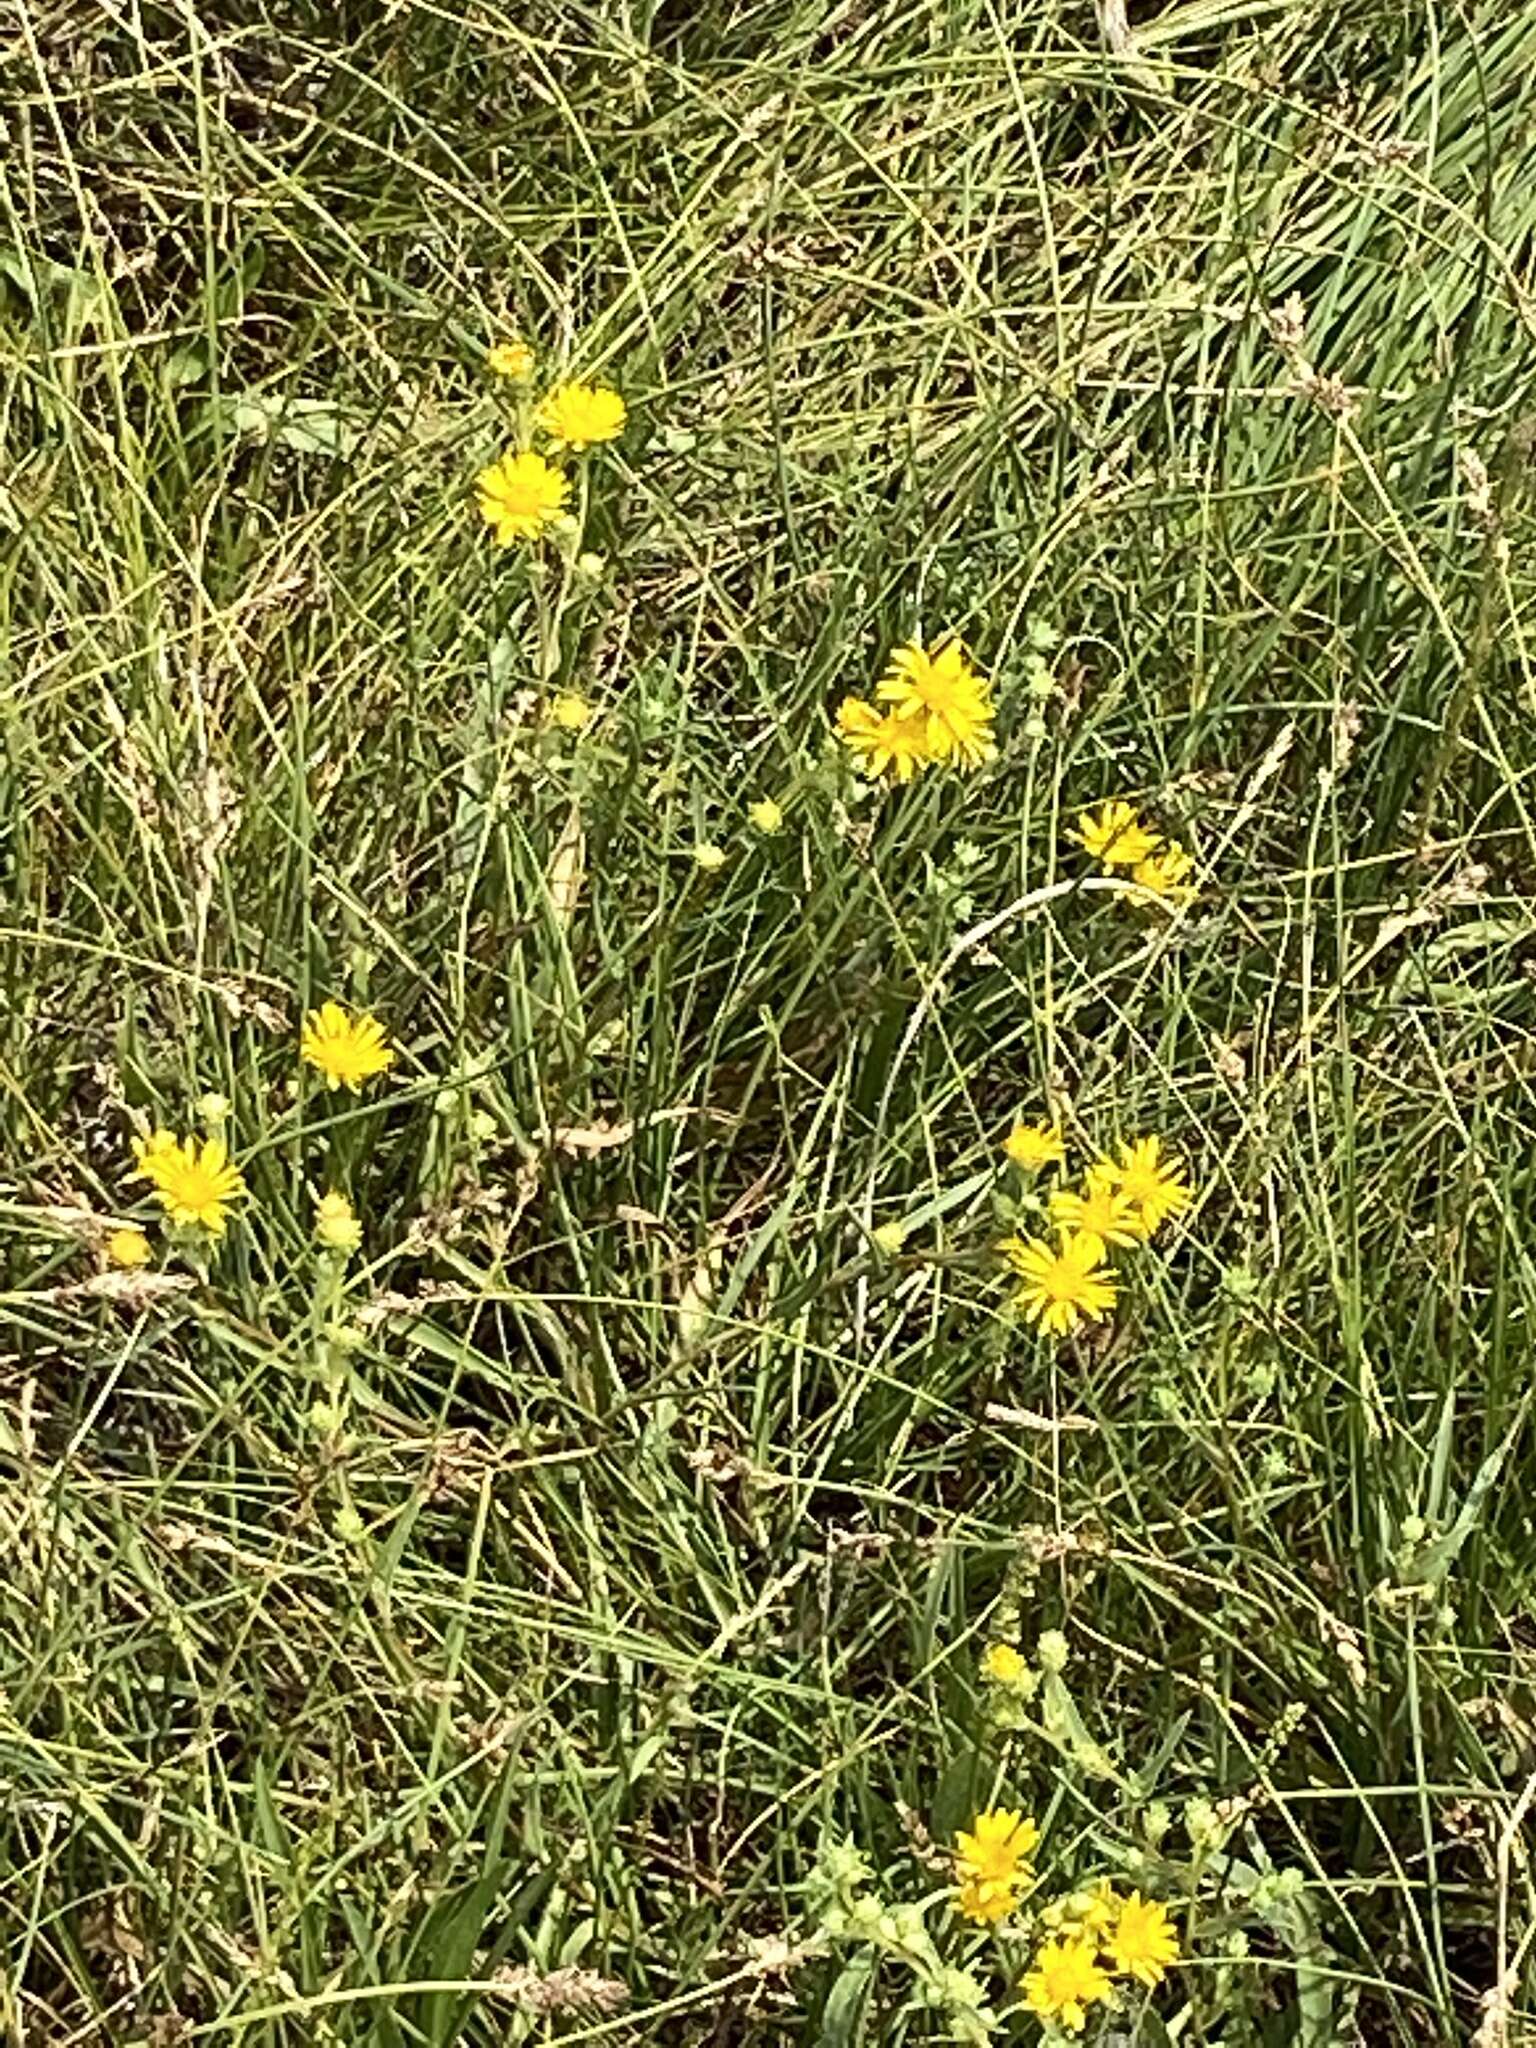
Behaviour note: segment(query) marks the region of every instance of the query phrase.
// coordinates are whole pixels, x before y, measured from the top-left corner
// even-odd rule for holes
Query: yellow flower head
[[[1089,1169],[1081,1194],[1058,1189],[1050,1196],[1050,1219],[1061,1229],[1092,1234],[1108,1245],[1130,1246],[1146,1236],[1139,1208],[1115,1187],[1113,1179],[1100,1166]]]
[[[493,530],[497,545],[505,547],[522,540],[535,540],[541,536],[563,512],[570,489],[568,477],[533,450],[505,454],[498,462],[481,472],[477,480],[480,513]]]
[[[1141,1899],[1139,1892],[1133,1892],[1120,1903],[1104,1946],[1114,1969],[1151,1988],[1160,1983],[1167,1969],[1179,1962],[1179,1943],[1165,1907],[1159,1902]]]
[[[557,694],[550,703],[549,714],[551,722],[560,729],[571,732],[581,732],[591,721],[594,715],[592,707],[579,693],[563,692]]]
[[[1063,1230],[1055,1247],[1044,1240],[1009,1238],[1000,1248],[1022,1281],[1014,1302],[1023,1313],[1051,1335],[1063,1335],[1075,1330],[1082,1319],[1099,1320],[1114,1306],[1117,1293],[1115,1279],[1104,1264],[1105,1242],[1092,1234]]]
[[[363,1229],[345,1195],[332,1191],[322,1196],[316,1205],[315,1220],[315,1237],[325,1248],[350,1254],[360,1247]]]
[[[890,1220],[874,1228],[871,1232],[871,1240],[879,1251],[889,1257],[898,1256],[904,1248],[907,1236],[907,1226],[901,1220]]]
[[[1138,862],[1132,870],[1132,881],[1173,904],[1184,904],[1193,900],[1197,892],[1189,879],[1194,869],[1194,860],[1186,849],[1174,844],[1168,844],[1160,852]]]
[[[154,1162],[176,1149],[178,1142],[174,1134],[162,1127],[156,1127],[144,1139],[132,1138],[131,1147],[135,1161],[135,1169],[126,1178],[153,1180],[155,1172]]]
[[[907,783],[934,758],[928,743],[926,718],[883,713],[863,700],[852,696],[844,699],[836,715],[839,735],[862,771],[873,779],[887,774],[893,782]]]
[[[1105,802],[1097,811],[1083,811],[1079,817],[1077,838],[1087,853],[1107,868],[1123,867],[1132,868],[1147,860],[1157,852],[1162,842],[1159,834],[1143,825],[1135,808],[1123,799]]]
[[[148,1179],[170,1222],[181,1227],[201,1226],[217,1237],[225,1230],[227,1205],[247,1191],[242,1173],[230,1160],[223,1138],[213,1137],[200,1141],[190,1136],[178,1141],[159,1131],[146,1144],[134,1147],[139,1167],[132,1177]]]
[[[140,1270],[150,1262],[152,1251],[150,1243],[143,1231],[132,1227],[121,1227],[111,1232],[106,1241],[105,1249],[108,1260],[113,1266],[126,1271]]]
[[[693,858],[697,867],[705,873],[714,873],[719,871],[726,865],[727,857],[725,849],[713,842],[697,842],[693,848]]]
[[[302,1058],[324,1075],[328,1088],[344,1086],[356,1094],[363,1082],[388,1069],[397,1055],[376,1020],[366,1014],[353,1018],[336,1002],[327,1002],[306,1017],[300,1047]]]
[[[587,447],[616,439],[624,430],[628,412],[623,398],[609,387],[574,381],[555,386],[539,405],[538,422],[553,443],[579,453]]]
[[[781,806],[774,799],[765,797],[756,801],[749,806],[748,813],[749,820],[756,830],[766,836],[771,836],[780,831],[784,822],[784,814]]]
[[[986,681],[970,665],[960,640],[947,636],[929,652],[917,640],[893,651],[887,673],[876,689],[878,701],[891,705],[899,718],[922,720],[929,756],[936,761],[953,759],[964,767],[975,768],[994,755],[992,724],[995,715]]]
[[[1016,1685],[1027,1676],[1029,1669],[1027,1661],[1013,1645],[999,1642],[988,1646],[981,1657],[981,1669],[984,1676],[992,1682],[1006,1686]]]
[[[1002,1149],[1009,1160],[1022,1169],[1031,1171],[1065,1161],[1065,1148],[1061,1133],[1052,1125],[1043,1122],[1034,1124],[1017,1123],[1004,1140]]]
[[[1054,2020],[1070,2032],[1080,2032],[1086,2024],[1087,2008],[1108,1996],[1113,1981],[1098,1962],[1096,1942],[1082,1935],[1045,1941],[1036,1953],[1033,1969],[1022,1979],[1021,1988],[1029,2008],[1043,2019]]]
[[[493,373],[514,382],[525,383],[531,377],[536,362],[533,348],[523,339],[515,337],[509,340],[492,346],[487,352],[487,365]]]
[[[956,1832],[955,1864],[958,1876],[984,1880],[1013,1879],[1026,1864],[1041,1840],[1036,1822],[1015,1809],[987,1809],[977,1814],[970,1830]]]
[[[1093,1171],[1117,1187],[1121,1196],[1135,1208],[1142,1235],[1150,1237],[1166,1218],[1179,1214],[1193,1201],[1193,1191],[1177,1162],[1163,1158],[1160,1138],[1153,1136],[1120,1145],[1118,1160],[1105,1160]]]
[[[964,1917],[984,1924],[1002,1919],[1017,1903],[1020,1886],[1031,1879],[1028,1861],[1039,1841],[1039,1831],[1034,1821],[1015,1810],[988,1810],[976,1815],[971,1831],[959,1831],[956,1836],[955,1867],[958,1906]]]
[[[964,1879],[956,1886],[955,1903],[962,1916],[975,1924],[992,1925],[1006,1918],[1019,1905],[1019,1893],[1015,1884],[1009,1881]]]

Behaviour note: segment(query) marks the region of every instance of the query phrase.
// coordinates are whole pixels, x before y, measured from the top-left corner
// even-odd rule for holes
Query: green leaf
[[[867,1996],[873,1972],[873,1957],[861,1955],[848,1963],[839,1976],[824,2005],[818,2038],[819,2048],[850,2048],[865,2038],[864,2019]]]

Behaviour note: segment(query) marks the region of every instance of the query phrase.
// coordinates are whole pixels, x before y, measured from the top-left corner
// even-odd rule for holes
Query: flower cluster
[[[1111,1998],[1117,1978],[1128,1978],[1148,1989],[1155,1988],[1180,1958],[1179,1941],[1165,1906],[1134,1891],[1121,1897],[1106,1878],[1042,1909],[1040,1923],[1051,1931],[1039,1945],[1019,1987],[1031,2012],[1073,2033],[1083,2030],[1089,2007]]]
[[[1111,1996],[1117,1977],[1128,1977],[1151,1989],[1179,1959],[1179,1944],[1166,1908],[1134,1891],[1122,1898],[1107,1878],[1049,1903],[1036,1915],[1044,1935],[1019,1986],[1029,2010],[1071,2032],[1083,2029],[1088,2007]],[[955,1905],[965,1920],[993,1926],[1012,1915],[1036,1882],[1031,1860],[1041,1838],[1036,1822],[1013,1809],[990,1809],[977,1814],[970,1829],[956,1832],[954,1853]],[[995,1646],[986,1654],[993,1665],[1001,1663],[1006,1646]]]
[[[1078,1189],[1057,1188],[1049,1196],[1048,1209],[1056,1238],[1009,1236],[997,1247],[1021,1281],[1014,1298],[1016,1307],[1047,1334],[1070,1335],[1085,1320],[1103,1319],[1115,1305],[1119,1285],[1108,1261],[1111,1248],[1127,1248],[1149,1240],[1164,1222],[1188,1208],[1194,1192],[1177,1161],[1165,1155],[1160,1138],[1151,1136],[1127,1142],[1090,1164]],[[1065,1148],[1059,1132],[1047,1124],[1018,1124],[1002,1144],[1007,1158],[1027,1171],[1065,1163]]]
[[[627,425],[627,407],[621,395],[606,385],[570,380],[552,385],[521,423],[520,444],[481,472],[477,479],[479,509],[500,547],[539,540],[558,526],[575,531],[568,509],[572,480],[567,472],[530,444],[540,434],[552,451],[579,454],[619,437]],[[487,361],[493,372],[521,386],[531,381],[535,366],[534,352],[526,342],[517,337],[491,348]]]
[[[1135,807],[1121,798],[1081,812],[1075,837],[1082,848],[1107,871],[1128,870],[1133,883],[1176,906],[1191,901],[1196,893],[1191,878],[1195,864],[1188,850],[1145,824]]]
[[[232,1206],[249,1193],[242,1168],[232,1159],[221,1128],[231,1106],[222,1096],[202,1098],[198,1111],[215,1127],[207,1137],[180,1136],[159,1126],[131,1142],[135,1165],[126,1179],[146,1181],[172,1230],[203,1231],[213,1240],[224,1236]],[[351,1015],[335,1002],[327,1002],[305,1017],[299,1048],[301,1061],[319,1071],[329,1088],[344,1087],[354,1093],[392,1065],[397,1055],[377,1020],[365,1014]],[[361,1227],[346,1197],[334,1191],[321,1195],[316,1208],[316,1238],[323,1247],[345,1257],[361,1245]],[[138,1226],[123,1226],[109,1235],[104,1246],[109,1263],[128,1273],[147,1267],[153,1255],[148,1238]]]
[[[907,783],[928,765],[949,764],[970,770],[993,758],[994,709],[988,681],[972,667],[961,640],[949,634],[928,649],[918,639],[894,650],[886,674],[876,687],[874,704],[853,695],[844,699],[837,713],[838,734],[860,768],[871,778]]]

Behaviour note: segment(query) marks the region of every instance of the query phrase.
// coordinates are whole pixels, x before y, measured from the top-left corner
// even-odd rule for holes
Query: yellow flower
[[[1104,1160],[1092,1171],[1117,1187],[1122,1197],[1134,1206],[1143,1236],[1151,1236],[1164,1219],[1180,1213],[1193,1201],[1193,1191],[1176,1162],[1164,1160],[1160,1140],[1154,1136],[1120,1145],[1118,1161]]]
[[[1087,2007],[1107,1997],[1113,1981],[1099,1964],[1095,1942],[1080,1936],[1045,1941],[1036,1953],[1033,1969],[1023,1978],[1020,1988],[1030,2009],[1042,2018],[1055,2020],[1070,2032],[1080,2032],[1086,2023]]]
[[[525,383],[532,375],[535,363],[533,348],[523,339],[515,337],[509,340],[492,346],[487,352],[487,365],[493,373],[514,382]]]
[[[538,453],[532,450],[506,454],[495,464],[481,472],[477,480],[480,512],[494,531],[496,543],[504,548],[520,540],[536,540],[562,513],[570,488],[567,476]]]
[[[966,767],[977,767],[994,755],[992,724],[995,715],[986,680],[971,668],[960,640],[946,636],[929,652],[917,640],[893,651],[888,672],[875,691],[878,701],[891,705],[899,718],[922,720],[929,756],[938,761],[954,759]]]
[[[549,713],[552,723],[561,729],[572,732],[579,732],[589,724],[594,714],[591,705],[577,693],[563,692],[556,695],[551,702]]]
[[[1160,1983],[1167,1969],[1179,1961],[1179,1943],[1165,1907],[1159,1902],[1142,1899],[1137,1891],[1119,1903],[1112,1928],[1104,1944],[1113,1968],[1150,1988]]]
[[[214,1235],[222,1235],[226,1222],[225,1208],[246,1191],[242,1173],[230,1160],[223,1138],[211,1137],[200,1142],[192,1137],[160,1143],[168,1134],[157,1132],[147,1145],[135,1148],[140,1165],[134,1178],[148,1178],[169,1220],[177,1226],[201,1225]]]
[[[178,1142],[173,1133],[162,1127],[155,1127],[145,1139],[134,1138],[130,1144],[137,1165],[127,1178],[153,1180],[155,1176],[155,1161],[176,1150]]]
[[[1089,1169],[1081,1194],[1059,1189],[1051,1195],[1049,1204],[1051,1219],[1061,1229],[1092,1234],[1108,1245],[1125,1246],[1135,1244],[1147,1234],[1138,1207],[1114,1186],[1113,1180],[1104,1174],[1102,1166]]]
[[[366,1014],[353,1018],[336,1002],[327,1002],[306,1017],[300,1045],[302,1059],[322,1072],[329,1088],[344,1086],[356,1094],[363,1082],[388,1069],[397,1055],[376,1020]]]
[[[1003,1142],[1003,1151],[1012,1163],[1025,1170],[1036,1170],[1065,1160],[1065,1149],[1061,1134],[1053,1125],[1042,1122],[1035,1124],[1016,1123]]]
[[[1003,1918],[1017,1903],[1019,1887],[1032,1877],[1027,1863],[1040,1839],[1037,1824],[1016,1810],[992,1809],[977,1814],[971,1831],[956,1832],[955,1869],[958,1907],[966,1918],[986,1924]]]
[[[698,842],[693,849],[693,858],[698,868],[707,873],[716,873],[726,865],[727,855],[723,848],[712,842]]]
[[[862,699],[850,696],[844,699],[837,713],[839,735],[864,773],[873,778],[888,774],[893,782],[907,783],[934,758],[928,744],[926,718],[883,714]]]
[[[588,447],[613,440],[624,431],[628,412],[623,398],[611,388],[575,381],[555,386],[542,401],[538,413],[539,423],[554,444],[579,452]]]
[[[1050,1334],[1063,1335],[1074,1330],[1082,1318],[1099,1319],[1113,1307],[1117,1292],[1114,1278],[1104,1265],[1104,1242],[1092,1234],[1063,1231],[1057,1248],[1040,1239],[1005,1241],[1001,1249],[1023,1282],[1015,1296],[1016,1307]]]
[[[1134,868],[1155,854],[1162,843],[1160,835],[1143,825],[1135,808],[1123,799],[1102,804],[1097,811],[1084,811],[1079,815],[1077,836],[1085,851],[1107,868],[1122,867]]]
[[[899,1220],[891,1220],[872,1228],[871,1238],[876,1248],[886,1256],[895,1257],[904,1249],[907,1233],[906,1225]]]
[[[753,803],[749,808],[748,817],[755,829],[766,836],[776,834],[782,827],[785,818],[781,807],[774,799],[765,797]]]
[[[984,1925],[995,1924],[1008,1916],[1019,1905],[1019,1894],[1013,1882],[965,1879],[956,1888],[955,1903],[962,1916],[973,1923]]]
[[[325,1248],[350,1254],[360,1247],[363,1229],[345,1195],[332,1191],[321,1197],[315,1208],[315,1236]]]
[[[1014,1646],[1004,1643],[995,1643],[986,1647],[981,1660],[981,1670],[987,1679],[1003,1685],[1015,1685],[1027,1675],[1029,1668],[1026,1660]]]
[[[1197,893],[1189,878],[1194,868],[1193,858],[1184,847],[1169,843],[1160,852],[1138,862],[1132,870],[1132,880],[1143,888],[1173,903],[1189,903]]]
[[[111,1264],[126,1271],[139,1270],[148,1264],[152,1256],[151,1244],[143,1231],[132,1227],[121,1227],[111,1232],[106,1241],[106,1254]]]

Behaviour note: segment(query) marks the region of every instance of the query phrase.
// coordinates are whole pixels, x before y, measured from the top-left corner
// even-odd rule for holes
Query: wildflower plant
[[[1194,1190],[1181,1163],[1156,1134],[1119,1145],[1089,1162],[1078,1185],[1057,1184],[1044,1200],[1051,1234],[1008,1234],[996,1247],[1017,1281],[1011,1303],[1021,1318],[1052,1338],[1068,1337],[1086,1325],[1106,1321],[1115,1309],[1122,1289],[1114,1258],[1145,1246],[1165,1223],[1183,1213],[1194,1200]],[[1002,1149],[1028,1172],[1046,1163],[1065,1163],[1065,1148],[1050,1127],[1019,1125],[1009,1134]]]
[[[885,675],[875,688],[873,704],[854,695],[843,699],[836,716],[839,736],[858,767],[872,779],[905,784],[931,765],[971,770],[994,758],[995,711],[989,683],[973,666],[959,638],[945,634],[929,649],[918,639],[893,649]]]
[[[1194,883],[1195,861],[1187,848],[1169,839],[1143,819],[1137,808],[1124,799],[1110,799],[1096,808],[1080,812],[1073,837],[1077,845],[1108,874],[1124,871],[1135,890],[1173,910],[1192,904],[1198,892]]]
[[[904,2004],[942,2008],[952,2038],[975,2043],[1031,2027],[1044,2041],[1104,2036],[1140,2002],[1159,1995],[1185,1959],[1181,1904],[1207,1879],[1200,1866],[1160,1852],[1168,1822],[1153,1822],[1147,1779],[1125,1773],[1087,1729],[1069,1688],[1070,1647],[1062,1632],[1046,1630],[1031,1659],[1011,1641],[988,1642],[978,1661],[985,1729],[1007,1744],[1020,1772],[1038,1779],[1051,1769],[1076,1782],[1091,1819],[1085,1828],[1058,1811],[1043,1823],[1022,1803],[987,1805],[954,1832],[949,1850],[925,1853],[924,1867],[944,1880],[941,1891],[905,1900],[899,1869],[879,1880],[866,1854],[852,1842],[831,1839],[824,1848],[808,1888],[821,1940],[830,1947],[864,1944],[906,1985]]]

